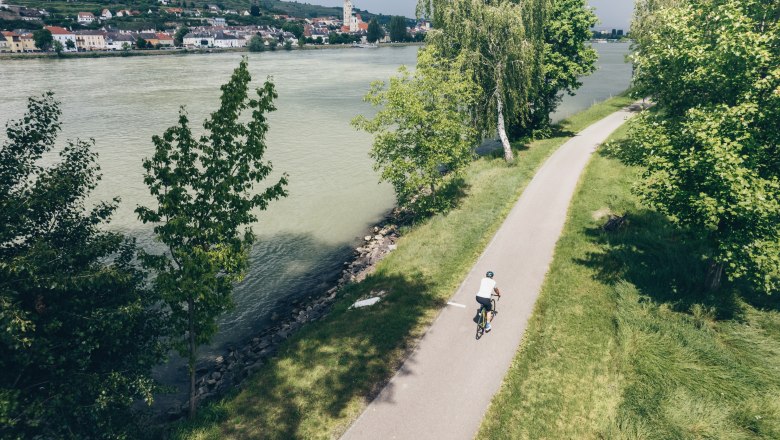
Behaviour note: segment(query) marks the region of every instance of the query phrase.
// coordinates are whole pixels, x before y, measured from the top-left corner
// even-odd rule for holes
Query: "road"
[[[450,440],[474,438],[492,398],[499,388],[520,343],[552,258],[555,246],[567,218],[567,211],[580,176],[596,147],[634,113],[625,108],[593,124],[562,145],[542,166],[527,187],[500,228],[462,284],[397,373],[343,436],[344,440],[371,439],[413,439]],[[495,279],[503,295],[497,306],[499,313],[493,322],[493,331],[476,340],[473,318],[477,308],[475,296],[480,280],[489,269],[495,272]]]

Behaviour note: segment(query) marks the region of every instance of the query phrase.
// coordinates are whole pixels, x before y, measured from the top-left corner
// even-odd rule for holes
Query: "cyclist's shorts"
[[[476,296],[476,298],[477,302],[485,307],[487,311],[492,311],[492,303],[490,298],[486,298],[478,296]]]

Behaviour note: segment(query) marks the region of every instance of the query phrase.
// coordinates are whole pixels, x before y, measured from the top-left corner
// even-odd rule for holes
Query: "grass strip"
[[[595,156],[583,176],[571,206],[568,219],[523,342],[481,426],[477,438],[504,439],[780,439],[780,306],[776,298],[756,296],[745,287],[731,283],[715,294],[703,290],[706,269],[701,242],[672,226],[665,217],[641,205],[630,189],[642,170],[627,167],[604,152]],[[610,234],[601,229],[609,213],[628,214],[628,225]],[[625,127],[614,134],[618,139],[625,134]]]
[[[248,381],[242,390],[202,409],[196,420],[176,425],[170,437],[180,439],[234,439],[257,438],[279,439],[302,438],[333,438],[344,432],[366,405],[366,397],[374,395],[396,370],[407,354],[457,288],[496,231],[539,166],[573,134],[630,103],[630,98],[618,97],[600,104],[562,123],[557,137],[517,146],[517,160],[509,166],[498,156],[481,157],[470,166],[465,176],[466,190],[457,207],[447,214],[433,217],[407,230],[398,244],[398,248],[378,265],[376,272],[361,283],[347,287],[327,318],[307,326],[280,347],[279,355]],[[378,305],[366,309],[348,310],[348,305],[378,289],[388,292]]]

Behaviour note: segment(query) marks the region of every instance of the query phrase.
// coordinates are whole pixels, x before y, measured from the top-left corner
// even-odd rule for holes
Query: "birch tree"
[[[471,113],[476,126],[482,135],[488,136],[497,132],[501,140],[505,159],[509,161],[513,160],[513,154],[507,134],[507,125],[527,122],[530,112],[529,103],[533,98],[542,75],[543,36],[542,31],[546,8],[546,0],[531,0],[517,4],[510,1],[456,0],[452,1],[434,0],[420,4],[419,10],[433,18],[436,29],[429,34],[428,42],[436,46],[444,55],[453,57],[462,54],[465,60],[464,71],[479,87],[480,93]]]

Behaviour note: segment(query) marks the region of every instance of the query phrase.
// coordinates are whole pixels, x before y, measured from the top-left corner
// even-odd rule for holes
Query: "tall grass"
[[[482,425],[478,438],[513,439],[780,439],[780,316],[777,299],[755,296],[744,286],[731,284],[714,294],[703,289],[706,268],[702,243],[671,226],[665,217],[641,205],[629,189],[639,177],[639,170],[625,166],[615,159],[596,155],[586,171],[571,206],[569,218],[529,326],[511,368]],[[609,234],[601,229],[608,213],[628,214],[628,225]]]
[[[474,162],[466,172],[464,194],[455,209],[444,215],[438,215],[407,230],[396,250],[380,263],[375,273],[359,284],[346,288],[327,319],[306,327],[282,346],[278,355],[241,390],[203,409],[196,421],[183,423],[175,427],[172,437],[193,439],[296,438],[331,438],[340,435],[360,413],[367,402],[393,374],[417,339],[431,323],[443,305],[458,287],[541,163],[573,133],[628,104],[630,99],[620,97],[603,103],[563,124],[558,137],[517,147],[517,160],[509,166],[502,159],[488,155]],[[388,292],[379,304],[368,309],[349,310],[348,306],[357,299],[380,289]]]

